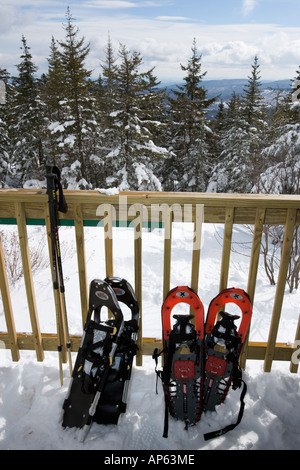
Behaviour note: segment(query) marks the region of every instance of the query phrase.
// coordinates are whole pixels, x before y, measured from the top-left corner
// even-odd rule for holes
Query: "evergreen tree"
[[[198,52],[195,39],[192,48],[192,55],[188,62],[187,66],[181,65],[181,69],[188,74],[184,78],[185,83],[173,91],[175,98],[170,98],[171,136],[171,150],[177,155],[177,164],[173,171],[170,175],[171,179],[170,184],[173,185],[174,176],[178,182],[176,190],[205,191],[210,173],[212,156],[210,155],[209,146],[207,140],[207,132],[211,132],[210,131],[205,118],[207,107],[214,102],[215,98],[209,100],[207,97],[207,92],[200,84],[206,74],[201,72],[201,60],[202,56]],[[166,161],[166,166],[169,167],[170,161]],[[175,159],[171,156],[171,161]]]
[[[60,145],[64,152],[64,157],[68,166],[78,161],[80,166],[80,169],[78,177],[82,179],[81,184],[86,185],[84,179],[88,180],[95,171],[91,166],[91,160],[95,147],[95,140],[97,121],[95,115],[95,99],[91,93],[92,84],[89,80],[92,72],[87,70],[84,64],[90,50],[89,44],[85,45],[85,37],[78,39],[79,29],[74,26],[72,16],[68,7],[66,15],[67,22],[63,25],[66,33],[65,40],[59,42],[60,49],[58,51],[59,66],[62,73],[62,88],[63,98],[60,103],[63,118],[61,120],[60,126],[57,132],[61,140]],[[75,168],[79,168],[77,164]]]
[[[61,60],[57,42],[53,36],[52,37],[50,47],[50,54],[48,58],[48,71],[46,75],[42,78],[44,82],[42,87],[43,91],[43,99],[46,105],[47,109],[47,113],[48,117],[51,122],[56,121],[62,121],[62,112],[60,102],[65,96],[64,85],[64,72]]]
[[[101,65],[102,70],[102,74],[100,74],[98,80],[95,84],[95,89],[96,105],[99,112],[99,121],[98,144],[97,155],[102,164],[102,170],[98,176],[97,185],[99,187],[107,187],[107,178],[111,178],[111,169],[110,164],[106,162],[106,157],[115,147],[115,131],[114,126],[115,112],[117,108],[117,68],[116,61],[117,61],[111,40],[109,35],[105,53],[105,59]]]
[[[11,166],[11,140],[10,135],[11,113],[11,105],[13,93],[13,88],[10,82],[10,76],[6,69],[0,69],[0,80],[4,83],[5,89],[5,102],[0,103],[0,187],[4,187],[12,183],[11,178],[13,170]]]
[[[61,125],[64,120],[64,115],[61,103],[64,97],[64,76],[57,43],[53,35],[50,46],[50,54],[48,58],[48,70],[47,74],[43,74],[40,81],[41,94],[43,101],[45,104],[45,113],[47,120],[47,146],[45,149],[46,158],[54,164],[59,163],[63,155],[63,151],[60,145],[62,144]]]
[[[102,66],[103,75],[99,77],[100,83],[100,88],[102,92],[100,95],[100,105],[104,115],[104,119],[107,121],[108,127],[111,121],[110,118],[111,113],[115,112],[116,106],[117,81],[116,76],[117,70],[117,66],[116,61],[117,61],[111,40],[109,35],[107,46],[105,52],[105,60]]]
[[[244,90],[244,94],[242,97],[242,115],[246,124],[247,135],[246,139],[249,146],[249,156],[245,155],[244,163],[245,165],[245,178],[248,182],[248,191],[251,191],[252,187],[257,183],[260,173],[265,169],[264,162],[261,156],[262,149],[265,147],[267,134],[266,107],[263,102],[261,89],[260,74],[260,68],[257,55],[255,56],[251,74],[248,78],[248,84]]]
[[[38,82],[34,75],[37,71],[37,67],[33,64],[30,48],[27,44],[26,38],[22,35],[21,59],[23,60],[16,66],[19,72],[18,76],[14,78],[14,83],[16,91],[13,104],[14,118],[12,125],[13,150],[12,155],[12,160],[19,178],[19,184],[23,184],[28,179],[35,178],[39,178],[44,170],[45,159],[44,156],[43,139],[45,131],[45,122],[43,116],[44,106],[40,98],[39,93]]]
[[[114,147],[107,156],[110,175],[107,179],[107,183],[116,185],[124,189],[158,190],[162,188],[157,177],[154,173],[155,159],[167,153],[166,149],[157,147],[153,141],[154,136],[151,131],[153,124],[149,111],[145,111],[145,101],[149,96],[149,87],[146,78],[150,72],[141,73],[142,58],[139,52],[131,52],[122,44],[119,51],[120,62],[114,74],[114,81],[116,85],[115,102],[115,110],[110,114],[111,120],[110,132],[114,135]]]
[[[260,67],[258,62],[258,58],[259,57],[255,56],[251,74],[248,78],[248,82],[246,88],[244,89],[243,102],[243,113],[245,121],[247,122],[249,127],[253,126],[257,127],[259,120],[263,118],[262,107],[262,103],[260,75]]]
[[[217,163],[214,167],[209,185],[209,190],[215,192],[247,192],[248,188],[248,183],[245,177],[246,169],[246,162],[248,161],[250,152],[248,136],[246,129],[246,122],[241,118],[242,112],[241,102],[239,97],[234,92],[229,102],[225,118],[222,122],[222,127],[219,131],[219,143],[220,149]]]

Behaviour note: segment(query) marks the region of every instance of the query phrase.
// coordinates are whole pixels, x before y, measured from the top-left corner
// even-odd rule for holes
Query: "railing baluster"
[[[225,213],[225,219],[224,230],[223,245],[221,267],[220,279],[219,290],[221,291],[226,288],[227,288],[228,278],[230,260],[231,248],[232,237],[234,214],[234,207],[227,207]]]
[[[36,351],[37,361],[43,361],[44,355],[38,317],[33,283],[31,267],[26,224],[25,209],[24,203],[20,202],[16,202],[15,205],[16,216],[18,228],[20,248],[21,253],[25,285],[28,305],[32,329],[33,335],[34,347]]]
[[[81,205],[77,203],[74,208],[74,216],[75,232],[77,253],[78,271],[80,291],[80,296],[82,319],[82,323],[84,327],[86,319],[88,310],[88,289],[87,285],[86,262],[85,249],[84,232],[83,219]]]
[[[136,212],[136,216],[134,220],[134,264],[135,286],[135,294],[137,298],[139,304],[140,314],[139,325],[139,329],[137,343],[138,349],[136,357],[136,365],[141,367],[142,363],[143,353],[142,348],[143,326],[142,303],[142,235],[143,213],[143,208],[141,204],[137,204],[133,206],[135,206]]]
[[[293,240],[294,229],[296,220],[297,210],[295,209],[287,209],[286,223],[283,244],[282,248],[280,265],[275,296],[270,329],[269,333],[268,344],[265,357],[264,366],[264,372],[270,372],[274,355],[276,341],[280,318],[283,300],[287,277],[288,268],[290,260],[290,256]]]
[[[191,288],[196,292],[198,292],[199,273],[200,261],[201,244],[202,234],[202,226],[204,219],[204,205],[197,204],[195,208],[194,232],[193,237],[193,251],[192,256],[191,279]]]
[[[265,208],[258,208],[256,211],[256,216],[252,244],[249,272],[247,288],[247,292],[251,300],[252,305],[253,307],[256,283],[259,261],[260,252],[264,221],[265,217]],[[248,344],[250,333],[250,325],[248,330],[240,357],[240,366],[245,369],[248,349]]]
[[[163,264],[164,262],[163,271],[163,297],[162,302],[165,299],[170,289],[171,269],[171,257],[172,235],[172,212],[170,206],[164,205],[164,214],[163,218],[164,222],[164,257]]]
[[[9,341],[9,347],[11,351],[12,360],[17,362],[20,358],[19,349],[17,341],[17,336],[16,332],[10,295],[9,288],[6,271],[3,249],[1,239],[0,237],[0,287],[3,306],[7,329]]]
[[[113,277],[113,229],[112,210],[112,206],[109,204],[104,204],[104,234],[105,252],[106,277]]]

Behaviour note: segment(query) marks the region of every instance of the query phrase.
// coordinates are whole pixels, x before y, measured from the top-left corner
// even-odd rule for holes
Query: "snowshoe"
[[[63,405],[63,416],[62,427],[75,427],[82,428],[81,440],[83,440],[89,430],[108,376],[110,371],[114,364],[116,349],[123,331],[124,325],[123,315],[114,291],[110,285],[106,282],[101,280],[93,280],[90,285],[89,300],[89,309],[83,335],[81,345],[79,349],[67,395]],[[107,307],[114,317],[105,321],[101,321],[101,311],[102,307]]]
[[[156,370],[158,376],[162,380],[165,398],[165,421],[163,437],[167,437],[168,433],[168,413],[176,419],[184,421],[186,430],[190,425],[194,425],[201,418],[203,386],[203,352],[204,324],[204,310],[201,301],[196,293],[190,288],[186,286],[180,286],[171,290],[168,294],[162,306],[163,344],[163,349],[159,354],[156,349],[152,355],[157,364],[159,355],[163,353],[163,371]],[[187,303],[193,308],[195,316],[195,326],[191,321],[194,315],[174,315],[175,323],[171,329],[171,313],[174,306],[179,303]]]
[[[216,406],[224,402],[230,386],[235,390],[243,385],[243,389],[241,395],[241,405],[237,423],[230,425],[219,431],[209,433],[204,436],[206,440],[224,434],[238,425],[242,418],[244,407],[244,398],[246,391],[246,385],[242,378],[242,372],[239,366],[239,357],[250,323],[252,312],[251,302],[247,293],[240,289],[234,288],[224,290],[211,301],[208,311],[205,329],[205,371],[203,405],[203,411],[211,411],[215,410]],[[219,310],[229,303],[234,303],[240,308],[242,315],[241,323],[238,330],[234,322],[240,318],[238,315],[233,315]],[[218,312],[221,318],[215,323]]]
[[[113,277],[104,279],[113,289],[120,303],[124,303],[131,311],[131,319],[124,321],[124,327],[118,343],[114,359],[114,365],[110,368],[105,386],[104,387],[93,420],[100,424],[117,424],[120,414],[126,412],[127,397],[132,368],[133,359],[136,354],[137,348],[136,342],[139,323],[139,306],[133,289],[129,282],[120,278]]]

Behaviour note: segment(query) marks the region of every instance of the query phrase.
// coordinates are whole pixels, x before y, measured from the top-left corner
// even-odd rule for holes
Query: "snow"
[[[105,188],[97,188],[95,189],[101,193],[101,194],[110,195],[115,195],[119,194],[119,189],[116,187],[112,187],[107,189]]]
[[[204,414],[197,425],[185,432],[183,423],[169,418],[169,439],[162,438],[164,415],[164,402],[162,388],[159,382],[157,395],[154,362],[150,356],[144,356],[142,368],[134,365],[130,386],[127,410],[121,417],[117,426],[111,425],[105,426],[94,423],[84,443],[79,442],[77,429],[63,429],[59,421],[70,378],[67,364],[64,365],[64,384],[60,387],[57,352],[45,352],[45,362],[37,362],[34,351],[20,351],[21,357],[19,362],[13,364],[9,350],[0,349],[0,449],[53,450],[81,450],[126,451],[133,454],[135,450],[163,451],[169,453],[174,451],[219,450],[283,450],[300,448],[299,422],[300,418],[300,386],[299,375],[289,373],[289,363],[274,363],[271,373],[263,373],[261,361],[248,361],[244,376],[248,389],[243,420],[237,428],[225,435],[210,441],[204,441],[203,434],[235,422],[239,408],[240,390],[230,391],[224,404],[219,406],[216,411]],[[162,286],[163,234],[161,229],[150,231],[143,229],[143,336],[161,338],[160,308],[162,301]],[[206,312],[210,301],[218,292],[223,230],[221,225],[205,224],[203,228],[199,286],[199,294]],[[74,230],[70,227],[60,227],[60,238],[64,272],[70,334],[81,334],[82,330],[78,285]],[[259,269],[250,337],[251,341],[267,341],[276,286],[269,285],[261,263]],[[171,287],[190,284],[190,272],[192,237],[192,224],[174,224],[172,248],[172,266]],[[42,332],[56,332],[56,327],[50,268],[42,263],[33,273],[37,304]],[[249,267],[250,235],[246,227],[235,226],[228,285],[246,289],[247,275]],[[130,228],[114,228],[114,275],[127,278],[134,286],[133,232]],[[105,270],[103,229],[99,227],[85,228],[88,283],[95,278],[105,278]],[[278,341],[293,343],[297,323],[300,292],[289,293],[287,288],[278,336]],[[10,288],[17,331],[31,331],[24,282],[20,279]],[[47,246],[39,243],[44,235],[44,227],[28,227],[30,245],[40,244],[40,256],[47,259]],[[12,234],[17,228],[13,226],[1,226],[0,229]],[[4,315],[0,307],[0,330],[5,331]],[[73,365],[77,356],[73,353]]]

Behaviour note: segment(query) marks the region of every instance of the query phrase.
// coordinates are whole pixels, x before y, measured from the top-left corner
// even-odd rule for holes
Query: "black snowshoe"
[[[82,428],[81,440],[85,440],[84,439],[89,430],[110,371],[114,364],[117,347],[124,329],[124,324],[123,315],[113,288],[107,282],[100,280],[95,280],[90,283],[89,302],[89,308],[83,336],[76,360],[67,396],[63,405],[63,416],[62,427],[75,427]],[[105,321],[101,321],[101,311],[102,307],[107,307],[114,317]]]
[[[204,326],[204,313],[203,306],[198,296],[193,290],[186,286],[179,286],[169,292],[163,304],[162,309],[163,339],[163,349],[159,354],[157,348],[152,355],[157,364],[159,355],[163,353],[163,371],[156,370],[158,376],[162,380],[165,398],[165,420],[163,437],[168,437],[168,413],[175,418],[184,421],[186,430],[191,425],[195,425],[200,418],[202,409],[203,379],[203,348]],[[171,330],[171,312],[174,306],[181,302],[189,304],[193,308],[195,315],[195,325],[191,323],[193,315],[173,315],[176,322]]]
[[[127,398],[131,375],[133,359],[137,351],[137,347],[136,342],[139,323],[139,306],[134,292],[129,282],[124,279],[114,277],[104,279],[113,289],[120,303],[124,303],[131,311],[131,319],[124,321],[124,327],[119,340],[114,358],[114,365],[110,368],[107,379],[100,398],[93,420],[100,424],[117,424],[120,414],[126,411]]]

